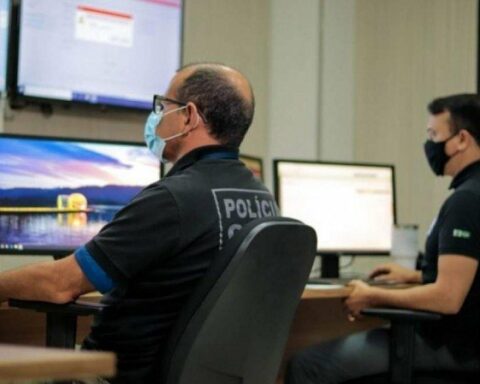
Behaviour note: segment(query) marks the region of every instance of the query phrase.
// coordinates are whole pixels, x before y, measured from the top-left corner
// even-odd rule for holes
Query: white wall
[[[252,155],[264,156],[267,151],[268,100],[269,46],[270,9],[268,0],[187,0],[186,5],[184,39],[184,63],[203,61],[214,61],[233,66],[243,72],[249,79],[254,89],[256,101],[256,108],[254,121],[241,148],[242,152]]]
[[[321,48],[321,67],[319,117],[319,158],[323,160],[338,161],[352,161],[354,157],[354,142],[355,134],[354,123],[355,73],[356,58],[355,53],[355,18],[356,2],[349,0],[324,0],[323,4],[321,24],[322,31]]]
[[[306,159],[315,159],[318,154],[318,114],[320,103],[319,87],[320,71],[320,13],[322,1],[316,0],[271,0],[271,24],[269,44],[269,62],[268,145],[268,158],[287,157]]]
[[[458,92],[475,92],[477,45],[477,0],[472,0],[356,0],[356,19],[355,134],[355,160],[395,163],[397,172],[398,214],[400,223],[417,223],[421,225],[422,240],[433,217],[447,193],[448,180],[442,180],[434,177],[427,164],[423,152],[427,116],[426,105],[435,97]]]

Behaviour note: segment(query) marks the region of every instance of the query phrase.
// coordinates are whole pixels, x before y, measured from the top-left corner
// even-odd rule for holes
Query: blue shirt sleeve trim
[[[98,291],[105,293],[111,291],[115,286],[114,282],[98,264],[86,248],[83,246],[74,251],[74,255],[80,267],[87,278]]]

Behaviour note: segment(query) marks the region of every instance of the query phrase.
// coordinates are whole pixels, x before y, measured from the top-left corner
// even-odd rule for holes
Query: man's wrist
[[[422,271],[415,270],[414,272],[413,270],[411,276],[407,282],[409,283],[420,284],[423,282],[422,273]]]
[[[368,304],[369,302],[369,307],[373,307],[378,306],[382,304],[381,301],[380,297],[381,295],[381,289],[377,287],[370,287],[369,290],[367,298]]]

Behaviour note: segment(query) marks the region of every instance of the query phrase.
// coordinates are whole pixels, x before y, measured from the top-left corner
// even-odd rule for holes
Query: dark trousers
[[[387,373],[389,356],[388,351],[389,331],[386,327],[370,331],[358,333],[310,347],[294,356],[288,364],[285,380],[285,384],[335,384],[370,376],[375,376]],[[415,369],[427,371],[443,369],[448,370],[471,371],[480,370],[480,364],[478,359],[462,361],[455,360],[446,348],[433,349],[427,345],[420,336],[416,336],[415,345]]]

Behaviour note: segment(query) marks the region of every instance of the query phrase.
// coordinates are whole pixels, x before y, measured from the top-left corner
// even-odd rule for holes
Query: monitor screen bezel
[[[9,96],[10,106],[15,109],[24,107],[30,104],[70,107],[77,106],[86,106],[95,110],[119,110],[142,112],[149,111],[152,107],[144,108],[133,106],[99,103],[92,103],[80,100],[67,100],[36,96],[25,95],[18,92],[18,75],[20,48],[20,33],[21,13],[20,11],[22,0],[11,0],[10,7],[9,56],[7,67],[7,92]],[[184,53],[185,19],[185,6],[186,0],[181,0],[180,30],[179,67],[183,66]],[[166,92],[166,90],[159,90],[159,92]],[[154,95],[152,93],[152,101]]]
[[[395,167],[393,164],[381,163],[359,162],[320,161],[314,160],[289,159],[283,158],[279,158],[277,159],[273,159],[273,175],[274,195],[277,203],[281,210],[282,208],[280,204],[280,195],[279,164],[283,163],[306,164],[321,165],[356,166],[361,167],[384,168],[392,169],[392,190],[393,212],[393,225],[397,225],[396,192]],[[385,256],[390,254],[390,249],[384,251],[372,250],[372,251],[361,249],[363,250],[340,249],[333,251],[331,249],[323,250],[317,247],[317,254],[326,255],[344,255],[367,256]]]
[[[3,138],[31,139],[35,140],[54,141],[75,142],[97,144],[130,145],[139,147],[143,147],[146,145],[142,142],[131,141],[113,140],[95,139],[54,136],[48,136],[26,135],[22,134],[0,133],[0,140]],[[33,248],[26,248],[24,249],[0,249],[0,255],[42,255],[63,256],[71,254],[74,250],[69,248],[49,250],[37,250]],[[160,171],[160,163],[158,169],[158,176],[160,181],[161,176]]]

